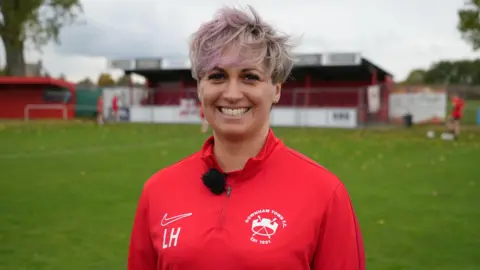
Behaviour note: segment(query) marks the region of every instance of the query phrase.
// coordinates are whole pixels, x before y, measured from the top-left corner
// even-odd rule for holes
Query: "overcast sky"
[[[204,0],[83,0],[85,15],[83,25],[63,29],[61,46],[48,45],[42,57],[47,70],[54,76],[64,73],[69,79],[79,80],[87,76],[95,79],[100,72],[108,71],[106,59],[145,57],[157,57],[187,54],[187,37],[204,21],[210,19],[217,9],[223,5],[239,4],[243,5],[252,3],[262,17],[281,30],[298,37],[303,36],[296,51],[303,52],[348,51],[361,52],[365,57],[394,74],[396,80],[403,79],[412,68],[427,67],[433,62],[442,59],[457,59],[479,57],[480,53],[474,53],[462,39],[456,29],[458,8],[463,5],[464,0],[258,0],[254,1]],[[38,59],[38,54],[29,52],[26,57],[33,62]],[[120,71],[113,71],[118,75]]]

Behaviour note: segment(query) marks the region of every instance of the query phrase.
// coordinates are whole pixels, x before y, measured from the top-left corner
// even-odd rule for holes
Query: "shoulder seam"
[[[195,152],[191,154],[171,164],[170,166],[172,166],[182,162],[196,155],[198,152]]]
[[[328,200],[326,205],[329,205],[333,199],[338,190],[343,184],[342,182],[339,182],[332,191],[332,193],[329,199]]]
[[[172,167],[173,166],[177,165],[182,162],[196,155],[199,152],[195,152],[175,162],[170,164],[163,168],[159,169],[145,181],[144,186],[145,189],[148,184],[149,186],[151,182],[156,176],[161,174],[165,172],[165,170]]]
[[[323,170],[329,173],[333,173],[329,171],[329,170],[317,163],[312,160],[311,159],[296,152],[292,149],[287,147],[287,152],[292,155],[299,159],[308,163],[313,166]]]

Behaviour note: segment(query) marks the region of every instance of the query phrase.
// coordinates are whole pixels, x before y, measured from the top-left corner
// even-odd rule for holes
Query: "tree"
[[[60,45],[59,36],[62,28],[75,22],[79,15],[82,11],[82,7],[79,0],[0,0],[0,37],[4,44],[6,59],[6,74],[12,76],[24,76],[25,72],[25,65],[24,52],[27,46],[31,44],[40,52],[43,46],[52,41]]]
[[[480,59],[475,60],[441,61],[433,63],[427,70],[412,70],[404,83],[407,84],[432,84],[441,85],[445,84],[468,85],[480,85]]]
[[[117,81],[116,80],[116,85],[121,86],[129,86],[130,84],[130,76],[128,75],[124,75],[120,77],[119,77]]]
[[[404,82],[404,83],[409,84],[420,84],[424,82],[424,78],[427,71],[422,69],[415,69],[411,71]]]
[[[98,80],[97,85],[101,87],[109,86],[113,86],[115,85],[115,81],[110,74],[106,73],[102,73],[101,75],[100,73]]]
[[[82,80],[78,82],[77,83],[78,87],[79,86],[85,87],[92,88],[96,85],[90,80],[91,79],[87,77]]]
[[[424,79],[424,83],[431,84],[449,84],[453,81],[456,76],[457,71],[457,66],[455,62],[445,61],[438,61],[440,62],[433,63],[430,67],[425,74]]]
[[[427,72],[424,78],[424,82],[428,84],[445,84],[468,85],[478,84],[478,71],[480,67],[478,65],[478,61],[462,60],[457,61],[441,61],[433,64]]]
[[[472,47],[475,51],[480,49],[480,0],[468,0],[464,7],[458,11],[459,22],[457,28],[465,40],[472,45]]]

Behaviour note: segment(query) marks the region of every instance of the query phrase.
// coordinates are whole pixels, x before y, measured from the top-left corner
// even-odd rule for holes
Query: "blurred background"
[[[213,0],[164,2],[149,0],[63,0],[57,1],[11,0],[0,2],[0,35],[3,45],[0,57],[0,269],[125,269],[133,216],[143,183],[155,172],[198,150],[209,135],[201,132],[195,81],[191,78],[187,42],[189,35],[224,5],[252,6],[268,21],[298,41],[291,78],[283,87],[280,103],[272,109],[271,120],[274,131],[289,146],[306,154],[339,176],[348,188],[361,223],[367,255],[367,269],[414,269],[467,270],[480,269],[480,195],[480,18],[480,1],[347,0],[303,1],[217,1]],[[461,133],[457,140],[442,140],[454,96],[459,96],[464,103]]]

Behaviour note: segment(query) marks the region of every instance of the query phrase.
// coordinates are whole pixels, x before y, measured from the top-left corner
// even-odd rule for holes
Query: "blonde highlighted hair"
[[[190,52],[190,58],[192,65],[192,75],[194,79],[199,80],[209,71],[221,63],[226,64],[242,64],[246,63],[258,65],[262,64],[271,77],[273,83],[284,83],[287,79],[293,66],[292,47],[289,36],[278,33],[271,25],[263,21],[255,10],[248,5],[251,15],[236,8],[230,7],[223,8],[218,11],[214,19],[205,23],[192,35],[189,48]],[[226,50],[233,48],[239,53],[231,59],[222,58],[223,54]]]

